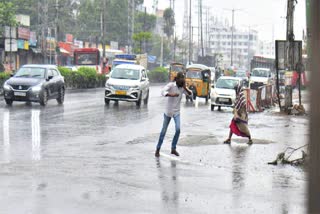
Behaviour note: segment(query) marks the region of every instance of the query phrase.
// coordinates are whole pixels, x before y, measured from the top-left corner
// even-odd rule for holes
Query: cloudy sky
[[[240,9],[235,12],[235,27],[244,29],[250,27],[259,31],[259,38],[262,40],[272,40],[274,34],[274,39],[285,39],[286,35],[286,12],[287,0],[203,0],[203,4],[209,7],[210,14],[218,17],[227,18],[231,21],[232,13],[228,9]],[[305,27],[305,0],[298,0],[298,4],[296,5],[295,16],[295,31],[296,39],[298,40],[302,39],[302,32]],[[176,10],[175,8],[176,18],[177,30],[181,35],[182,31],[184,4],[185,0],[175,0]],[[163,9],[170,6],[169,0],[159,0],[158,8]],[[145,0],[145,6],[151,11],[153,0]],[[192,0],[194,5],[199,0]]]

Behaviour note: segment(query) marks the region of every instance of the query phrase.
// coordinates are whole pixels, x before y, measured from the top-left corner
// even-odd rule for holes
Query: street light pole
[[[232,9],[232,28],[231,43],[231,66],[233,66],[233,47],[234,33],[234,14],[235,10],[233,9]]]
[[[191,8],[192,6],[192,0],[190,0],[189,3],[189,66],[191,63],[191,57],[192,59],[191,51],[192,41],[193,43],[192,38],[192,21],[191,23],[192,14],[191,16],[192,12],[191,14],[192,10]]]

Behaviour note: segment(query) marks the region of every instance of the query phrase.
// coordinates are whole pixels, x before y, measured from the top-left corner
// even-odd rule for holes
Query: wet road
[[[160,159],[154,158],[154,150],[162,123],[162,114],[164,107],[164,98],[160,97],[160,87],[153,85],[148,106],[142,106],[139,110],[133,103],[124,103],[104,105],[102,89],[70,92],[66,96],[66,103],[62,106],[57,105],[55,101],[50,101],[47,107],[43,108],[37,104],[27,105],[23,103],[14,103],[12,107],[6,107],[4,101],[0,100],[0,132],[2,136],[0,140],[0,213],[56,214],[61,213],[79,214],[96,213],[246,213],[305,213],[306,193],[306,173],[300,167],[284,166],[272,166],[265,164],[275,159],[276,155],[287,147],[304,145],[307,141],[308,117],[290,117],[271,112],[250,114],[250,126],[255,144],[249,148],[242,139],[236,138],[231,146],[221,144],[228,134],[229,121],[232,117],[231,110],[226,109],[221,112],[211,112],[202,98],[195,104],[182,103],[182,132],[178,147],[181,157],[177,158],[170,155],[170,141],[173,137],[174,125],[170,125],[163,147]]]

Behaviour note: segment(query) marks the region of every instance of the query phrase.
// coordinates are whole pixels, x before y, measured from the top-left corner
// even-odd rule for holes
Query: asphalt
[[[187,103],[183,100],[181,110],[182,127],[178,150],[182,156],[178,157],[170,156],[170,145],[174,132],[174,124],[170,125],[159,159],[154,157],[154,151],[159,135],[162,123],[165,98],[160,96],[160,86],[152,86],[149,103],[138,108],[132,103],[121,102],[104,106],[103,89],[97,89],[67,92],[64,106],[59,106],[55,100],[51,100],[46,108],[36,104],[14,103],[12,107],[7,107],[2,99],[0,106],[0,167],[0,213],[58,214],[63,213],[77,214],[96,213],[220,213],[291,213],[306,213],[306,195],[307,173],[303,168],[285,165],[271,166],[267,164],[288,147],[298,147],[307,143],[309,122],[308,117],[289,116],[278,113],[275,109],[249,115],[250,119],[249,124],[254,142],[253,146],[247,146],[245,139],[235,138],[230,146],[222,144],[228,133],[228,126],[232,116],[231,109],[211,112],[209,107],[201,97],[194,103]]]

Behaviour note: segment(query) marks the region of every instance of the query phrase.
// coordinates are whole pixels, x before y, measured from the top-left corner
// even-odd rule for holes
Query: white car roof
[[[238,80],[240,81],[242,79],[238,77],[228,76],[223,76],[218,79],[225,79]]]
[[[255,68],[251,70],[259,70],[270,71],[270,69],[268,68]]]
[[[119,64],[121,65],[117,65],[116,68],[120,68],[133,69],[140,70],[145,69],[143,66],[134,64]]]

